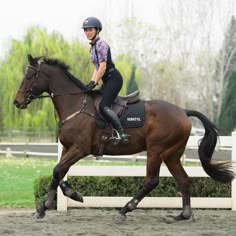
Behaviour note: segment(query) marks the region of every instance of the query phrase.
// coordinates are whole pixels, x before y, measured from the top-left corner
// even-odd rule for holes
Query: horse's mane
[[[84,84],[82,82],[69,72],[70,66],[66,64],[66,63],[58,59],[50,58],[43,58],[43,60],[42,62],[48,65],[50,65],[58,68],[62,70],[68,79],[70,80],[77,86],[83,90],[86,90],[86,88]]]

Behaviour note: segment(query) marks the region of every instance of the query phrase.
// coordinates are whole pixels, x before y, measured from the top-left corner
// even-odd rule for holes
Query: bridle
[[[40,67],[41,63],[39,61],[38,66],[39,64],[39,68],[35,67],[36,66],[28,65],[27,67],[35,71],[31,74],[29,78],[27,78],[27,80],[31,80],[33,77],[33,82],[31,84],[30,88],[25,90],[20,89],[17,91],[23,94],[23,95],[28,94],[29,94],[25,99],[24,104],[28,104],[27,105],[33,101],[33,100],[38,99],[46,98],[54,96],[52,95],[54,94],[46,95],[40,95],[38,96],[34,94],[34,88],[36,88],[37,82],[39,75],[40,71]]]
[[[27,105],[33,101],[33,100],[38,99],[49,98],[53,98],[57,96],[69,95],[70,94],[84,93],[85,91],[78,91],[69,93],[61,94],[55,94],[52,92],[48,95],[38,95],[38,96],[34,94],[34,88],[37,88],[37,82],[40,73],[44,73],[40,70],[41,62],[38,62],[39,67],[38,68],[34,66],[30,65],[28,65],[28,68],[35,70],[34,71],[27,80],[29,80],[33,78],[33,81],[29,89],[23,90],[20,89],[17,91],[23,94],[30,94],[26,98],[23,104],[27,104]],[[90,116],[95,117],[95,115],[89,113],[84,110],[86,106],[87,102],[87,94],[85,93],[85,97],[82,102],[82,105],[80,109],[64,119],[64,120],[61,121],[59,127],[61,128],[63,124],[81,113],[84,113]]]

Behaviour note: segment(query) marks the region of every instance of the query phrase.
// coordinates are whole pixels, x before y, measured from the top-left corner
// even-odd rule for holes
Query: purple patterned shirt
[[[99,37],[94,43],[91,43],[90,53],[90,57],[92,62],[95,66],[98,71],[99,65],[100,63],[106,61],[104,62],[108,62],[109,59],[108,58],[109,46],[106,41],[105,41]],[[96,50],[95,52],[95,48],[96,46]],[[96,52],[97,50],[97,54],[96,56]],[[111,58],[111,61],[113,64],[112,60]]]

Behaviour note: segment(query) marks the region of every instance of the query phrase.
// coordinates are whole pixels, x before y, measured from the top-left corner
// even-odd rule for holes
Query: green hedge
[[[132,196],[138,192],[142,188],[144,181],[144,177],[69,177],[68,180],[73,188],[74,190],[78,190],[83,196]],[[191,197],[231,197],[231,184],[222,184],[214,181],[210,178],[191,178]],[[160,177],[160,183],[156,189],[151,192],[148,196],[165,197],[177,197],[181,196],[179,189],[174,179],[169,177]],[[51,176],[44,176],[35,180],[34,185],[34,191],[36,207],[40,207],[45,198],[51,181]],[[54,202],[54,209],[56,206],[56,199]]]

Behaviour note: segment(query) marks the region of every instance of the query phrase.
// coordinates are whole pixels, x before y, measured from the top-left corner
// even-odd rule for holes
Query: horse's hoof
[[[81,194],[77,192],[74,192],[70,197],[71,199],[82,203],[84,202],[83,198]]]
[[[38,211],[37,209],[34,215],[34,218],[39,219],[40,219],[44,218],[46,214],[45,215],[45,211],[43,211],[39,209]]]
[[[175,221],[190,220],[192,219],[194,221],[193,215],[192,214],[188,215],[186,215],[182,213],[181,214],[175,217],[174,218]]]
[[[115,222],[116,224],[120,224],[124,222],[126,218],[126,215],[124,214],[118,213],[115,218]]]

